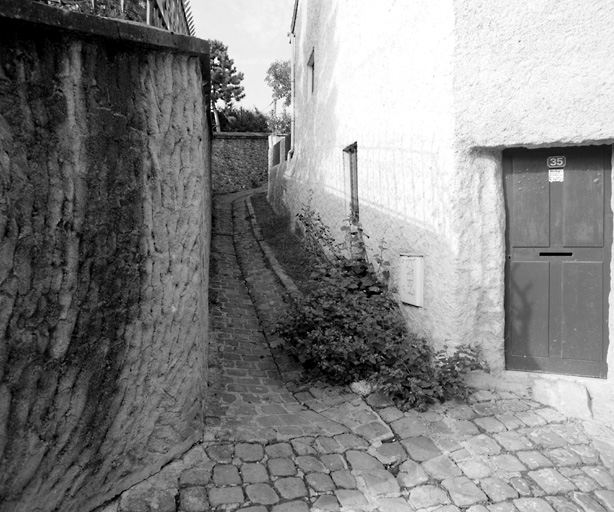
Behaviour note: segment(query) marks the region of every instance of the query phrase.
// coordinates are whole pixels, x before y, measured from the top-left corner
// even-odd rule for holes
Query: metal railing
[[[176,33],[187,35],[194,35],[194,23],[189,0],[35,0],[51,5],[55,5],[70,10],[114,18],[121,18],[144,23]]]

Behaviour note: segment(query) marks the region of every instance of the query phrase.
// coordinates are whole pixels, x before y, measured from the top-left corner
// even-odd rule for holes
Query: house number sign
[[[549,169],[549,182],[564,182],[564,168],[566,164],[566,157],[562,156],[552,156],[547,158],[547,165]]]

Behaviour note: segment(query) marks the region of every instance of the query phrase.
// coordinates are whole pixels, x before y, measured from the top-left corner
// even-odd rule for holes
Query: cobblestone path
[[[101,510],[108,512],[198,512],[213,511],[270,512],[364,511],[379,512],[429,511],[456,512],[614,512],[614,431],[598,422],[571,419],[528,398],[506,393],[476,391],[467,403],[453,402],[431,407],[428,412],[402,412],[377,393],[362,397],[344,389],[302,384],[300,369],[279,349],[280,341],[270,332],[277,318],[288,307],[287,292],[265,256],[269,248],[259,243],[258,229],[253,229],[248,192],[216,198],[211,277],[210,390],[205,439],[179,460],[165,467],[158,475],[136,486]]]

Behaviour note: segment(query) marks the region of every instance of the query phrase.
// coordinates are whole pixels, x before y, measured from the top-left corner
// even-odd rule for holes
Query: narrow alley
[[[400,512],[426,510],[486,512],[614,512],[614,432],[599,423],[567,418],[553,409],[510,393],[475,392],[467,403],[451,402],[431,407],[428,412],[401,412],[377,392],[364,398],[345,389],[302,384],[300,368],[287,358],[272,330],[277,318],[288,306],[288,289],[279,278],[280,266],[269,259],[270,249],[261,239],[249,198],[252,191],[216,197],[214,216],[210,307],[211,313],[210,386],[205,440],[179,460],[163,468],[159,474],[125,492],[120,499],[102,509],[106,512],[160,511],[165,512],[198,512],[227,510],[247,512],[292,512],[343,511]]]

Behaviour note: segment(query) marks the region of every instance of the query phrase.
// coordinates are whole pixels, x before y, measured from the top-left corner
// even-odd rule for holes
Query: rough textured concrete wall
[[[424,254],[426,267],[425,307],[405,307],[412,329],[440,343],[456,340],[456,325],[464,312],[454,302],[456,281],[455,252],[460,244],[449,214],[451,203],[455,200],[454,171],[452,100],[453,1],[381,2],[340,0],[335,1],[311,0],[300,1],[295,32],[296,79],[294,153],[283,173],[276,173],[285,183],[285,191],[275,186],[275,195],[280,195],[294,214],[313,196],[312,205],[342,240],[340,226],[349,215],[350,181],[343,149],[357,142],[360,219],[369,237],[366,241],[371,255],[383,239],[389,249],[383,255],[392,262],[393,285],[397,279],[399,252]],[[308,61],[313,50],[315,65],[315,92],[309,93]]]
[[[209,228],[208,129],[205,122],[199,57],[142,47],[131,42],[90,40],[0,18],[0,511],[86,511],[144,477],[202,437],[201,396],[207,316],[206,296]]]
[[[460,253],[461,266],[466,275],[473,275],[475,286],[460,294],[457,299],[477,305],[475,313],[467,317],[463,327],[465,332],[483,330],[482,339],[490,338],[491,357],[503,361],[504,238],[505,214],[503,206],[501,148],[522,146],[530,147],[613,143],[614,139],[614,97],[609,93],[614,87],[614,62],[611,58],[611,49],[614,42],[614,27],[610,22],[614,12],[614,4],[605,0],[581,4],[572,0],[546,0],[530,3],[501,1],[456,0],[455,5],[455,122],[458,176],[463,176],[462,221],[458,226],[473,235],[473,244],[464,246]],[[505,372],[506,377],[533,387],[536,396],[564,409],[575,402],[581,415],[590,415],[614,421],[614,395],[612,391],[614,352],[609,348],[609,380],[589,379]],[[611,290],[609,318],[614,318],[614,296]]]
[[[242,133],[214,133],[212,144],[212,186],[214,193],[228,193],[258,187],[267,183],[268,163],[268,134]]]

